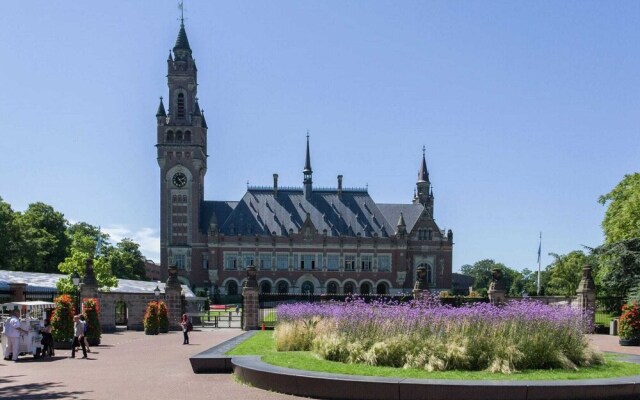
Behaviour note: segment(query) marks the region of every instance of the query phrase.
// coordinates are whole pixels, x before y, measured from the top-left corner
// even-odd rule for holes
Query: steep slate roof
[[[378,204],[378,207],[388,221],[392,222],[394,226],[394,232],[396,229],[395,225],[399,220],[401,212],[403,214],[407,232],[411,232],[422,212],[424,208],[424,206],[420,204]]]
[[[402,211],[409,231],[414,226],[423,209],[421,204],[395,204],[377,205],[365,190],[344,189],[340,197],[335,189],[314,190],[310,200],[305,199],[303,189],[279,189],[276,197],[272,188],[250,188],[239,202],[205,202],[202,215],[207,227],[214,214],[220,231],[226,235],[238,235],[269,234],[286,235],[290,229],[297,234],[309,215],[310,221],[321,235],[326,228],[328,236],[355,236],[372,237],[375,233],[382,238],[395,234],[398,217]]]

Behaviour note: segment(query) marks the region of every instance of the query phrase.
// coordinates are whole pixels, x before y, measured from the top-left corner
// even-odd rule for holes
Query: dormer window
[[[179,93],[177,97],[177,117],[180,118],[184,118],[185,116],[185,100],[184,95],[183,93]]]

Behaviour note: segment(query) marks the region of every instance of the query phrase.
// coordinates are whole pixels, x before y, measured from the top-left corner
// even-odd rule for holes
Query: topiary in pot
[[[161,333],[168,333],[169,329],[169,325],[168,310],[165,302],[161,300],[158,304],[159,329],[160,334]]]
[[[98,299],[94,298],[83,298],[83,304],[84,312],[87,325],[86,337],[88,342],[90,346],[96,346],[100,344],[101,336],[102,331],[99,317],[100,313],[100,309]]]
[[[148,303],[146,311],[144,317],[143,322],[145,334],[150,335],[157,335],[159,332],[159,323],[158,302],[154,301]]]
[[[70,348],[70,344],[73,338],[73,320],[74,310],[72,297],[67,294],[64,294],[53,299],[56,306],[51,317],[52,333],[54,340],[54,344],[56,348]]]

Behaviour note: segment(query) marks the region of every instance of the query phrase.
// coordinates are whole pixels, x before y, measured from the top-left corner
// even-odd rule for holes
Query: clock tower
[[[198,103],[197,94],[197,70],[182,19],[179,32],[173,51],[169,53],[167,78],[169,92],[166,111],[162,97],[156,114],[157,122],[157,159],[160,169],[160,229],[161,267],[163,278],[167,278],[167,267],[176,266],[180,275],[192,281],[200,278],[197,273],[203,268],[193,268],[206,256],[206,234],[199,229],[200,215],[200,206],[203,201],[204,179],[207,167],[207,125]]]

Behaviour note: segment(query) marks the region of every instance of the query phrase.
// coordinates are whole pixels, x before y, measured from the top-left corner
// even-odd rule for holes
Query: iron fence
[[[617,318],[621,315],[621,311],[622,307],[625,302],[624,297],[597,297],[595,307],[595,321],[596,325],[604,325],[605,327],[609,326],[611,320]]]

